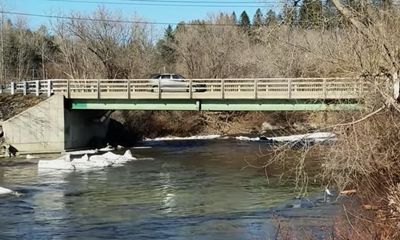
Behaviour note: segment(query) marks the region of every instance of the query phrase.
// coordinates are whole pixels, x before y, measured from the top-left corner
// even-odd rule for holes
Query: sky
[[[47,15],[59,15],[68,13],[71,11],[79,11],[85,13],[90,13],[100,6],[122,14],[129,19],[136,15],[146,21],[161,23],[177,23],[181,21],[188,21],[196,19],[205,19],[211,14],[220,12],[231,13],[235,10],[237,17],[244,9],[248,14],[251,20],[257,8],[260,8],[264,14],[271,8],[277,8],[279,4],[277,0],[269,0],[265,1],[259,0],[218,0],[214,1],[210,0],[0,0],[0,5],[4,7],[5,11],[23,13]],[[49,25],[50,19],[40,17],[26,16],[27,21],[30,27],[34,29],[42,24]],[[16,15],[6,14],[6,17],[13,19]],[[155,24],[163,29],[167,25],[160,24]]]

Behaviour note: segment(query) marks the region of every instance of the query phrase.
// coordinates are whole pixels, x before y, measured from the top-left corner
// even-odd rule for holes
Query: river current
[[[121,167],[109,168],[100,171],[43,173],[37,171],[37,165],[30,164],[0,167],[0,185],[21,192],[21,196],[0,197],[0,239],[198,239],[275,239],[277,230],[285,226],[298,234],[312,234],[320,238],[326,237],[332,224],[332,215],[336,207],[331,205],[319,205],[295,208],[296,196],[292,186],[281,184],[273,179],[280,177],[280,173],[272,174],[268,182],[262,169],[247,167],[246,158],[255,157],[260,148],[265,148],[259,143],[217,140],[199,141],[176,141],[143,143],[150,148],[132,150],[134,155],[139,160],[130,162]],[[319,188],[311,188],[315,196],[319,197]]]

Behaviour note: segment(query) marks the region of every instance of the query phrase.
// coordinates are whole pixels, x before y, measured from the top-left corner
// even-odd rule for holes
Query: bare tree
[[[231,27],[232,21],[230,16],[220,15],[216,17],[212,17],[207,21],[203,23],[199,22],[194,25],[183,26],[178,27],[176,35],[176,43],[175,48],[178,53],[178,67],[190,77],[205,77],[209,78],[226,77],[237,77],[246,75],[247,71],[246,66],[248,66],[245,62],[252,59],[243,57],[250,49],[249,41],[247,35],[238,27]],[[209,24],[216,24],[219,26],[209,26]]]

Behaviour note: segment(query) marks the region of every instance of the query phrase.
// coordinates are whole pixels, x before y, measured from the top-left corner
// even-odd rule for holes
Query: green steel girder
[[[200,102],[195,100],[145,100],[137,99],[133,100],[123,99],[74,99],[70,101],[71,109],[76,110],[174,110],[183,111],[187,110],[198,111],[200,110]]]
[[[187,110],[196,111],[337,111],[356,110],[360,109],[360,104],[355,101],[329,101],[317,100],[313,101],[307,100],[287,100],[265,99],[254,100],[244,99],[240,100],[236,99],[232,100],[227,99],[223,100],[214,99],[204,100],[169,100],[165,99],[157,100],[115,99],[71,99],[70,102],[70,108],[73,110],[172,110],[183,111]]]

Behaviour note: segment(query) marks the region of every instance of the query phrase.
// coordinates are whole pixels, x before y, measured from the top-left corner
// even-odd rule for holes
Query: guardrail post
[[[323,94],[325,100],[327,97],[327,92],[326,79],[323,79]]]
[[[27,95],[27,82],[25,81],[22,82],[23,86],[23,95]]]
[[[288,99],[291,99],[292,97],[292,79],[289,79],[288,82]]]
[[[223,78],[221,81],[221,98],[224,99],[225,99],[225,81]]]
[[[131,82],[129,78],[127,81],[127,89],[128,93],[127,91],[128,99],[131,99]]]
[[[255,79],[254,84],[254,98],[257,99],[258,99],[258,79]]]
[[[100,79],[97,79],[97,97],[99,100],[101,96],[100,95]]]
[[[35,95],[38,96],[40,95],[40,82],[41,81],[37,80],[35,82]]]
[[[192,99],[193,97],[193,82],[192,81],[194,80],[190,79],[189,86],[189,98]]]
[[[10,91],[11,95],[14,95],[15,93],[15,82],[11,82],[10,87],[11,88]]]
[[[50,97],[51,96],[52,88],[52,84],[51,80],[47,80],[47,96]]]

